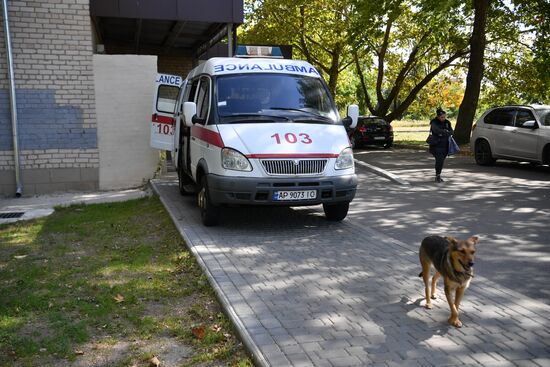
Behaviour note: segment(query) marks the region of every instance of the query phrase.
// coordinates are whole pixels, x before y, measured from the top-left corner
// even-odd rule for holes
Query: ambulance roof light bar
[[[284,58],[280,47],[270,46],[241,45],[237,45],[235,56],[241,58],[275,58],[280,59]]]

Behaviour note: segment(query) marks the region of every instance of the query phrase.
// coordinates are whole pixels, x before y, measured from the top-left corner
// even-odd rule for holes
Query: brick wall
[[[29,194],[71,190],[92,190],[98,188],[99,156],[97,146],[97,133],[92,56],[92,33],[89,12],[89,0],[12,0],[8,2],[16,82],[24,194]],[[2,19],[0,19],[0,178],[0,194],[13,195],[14,183],[9,180],[13,175],[13,159],[6,59]]]
[[[191,57],[175,56],[167,56],[159,55],[157,61],[157,68],[159,73],[169,74],[183,76],[181,77],[185,78],[189,72],[193,67],[193,60]]]

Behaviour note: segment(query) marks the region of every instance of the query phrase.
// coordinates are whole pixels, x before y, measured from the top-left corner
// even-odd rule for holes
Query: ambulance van
[[[238,205],[305,206],[322,204],[326,218],[332,221],[341,221],[346,217],[350,203],[355,195],[357,183],[353,154],[344,125],[355,128],[359,112],[356,105],[349,105],[346,118],[341,119],[327,87],[318,71],[307,62],[295,60],[262,58],[212,58],[193,69],[184,81],[178,76],[158,75],[151,125],[151,146],[158,149],[170,151],[179,177],[179,189],[182,195],[196,193],[203,224],[208,226],[217,224],[220,218],[220,207]]]

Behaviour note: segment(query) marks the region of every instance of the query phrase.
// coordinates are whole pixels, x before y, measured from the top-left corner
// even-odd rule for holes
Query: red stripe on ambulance
[[[195,125],[191,127],[191,136],[206,142],[212,145],[222,148],[224,147],[224,144],[220,134],[217,132],[204,128],[200,126]]]
[[[155,122],[164,124],[168,124],[173,125],[175,121],[176,120],[172,117],[166,116],[162,116],[155,113],[155,114],[152,115],[152,122]]]
[[[282,153],[280,154],[254,154],[246,155],[247,158],[255,158],[259,159],[274,158],[337,158],[340,154],[320,153],[302,153],[304,154],[296,153]]]

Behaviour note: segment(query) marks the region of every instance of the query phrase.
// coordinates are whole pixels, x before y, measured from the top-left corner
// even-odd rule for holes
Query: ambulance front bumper
[[[229,177],[210,174],[207,177],[211,203],[216,204],[268,205],[295,206],[303,206],[327,203],[350,202],[354,198],[357,185],[357,178],[355,174],[342,176],[301,178],[297,177],[281,178],[265,178]],[[282,191],[288,193],[297,191],[306,193],[310,198],[313,190],[317,193],[314,198],[302,199],[280,200]]]

